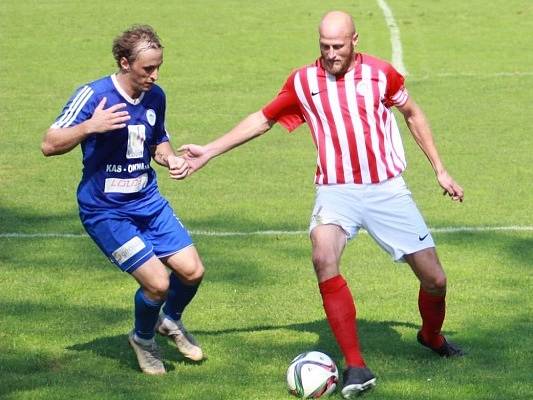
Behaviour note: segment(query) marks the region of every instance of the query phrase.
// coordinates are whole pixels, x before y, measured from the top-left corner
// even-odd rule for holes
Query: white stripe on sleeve
[[[64,128],[69,127],[72,122],[74,121],[81,110],[94,92],[89,86],[84,86],[73,99],[70,104],[52,126],[52,128]]]

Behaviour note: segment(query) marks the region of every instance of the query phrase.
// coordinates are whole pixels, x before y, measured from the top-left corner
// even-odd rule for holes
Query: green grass
[[[141,375],[125,337],[132,323],[133,281],[110,264],[87,237],[57,238],[0,238],[0,398],[8,400],[37,399],[290,399],[284,384],[285,368],[295,355],[310,348],[325,351],[340,363],[342,359],[326,323],[310,262],[310,244],[305,235],[215,237],[198,234],[194,238],[207,269],[205,281],[184,318],[210,357],[199,366],[185,361],[160,337],[169,374],[156,378]],[[167,126],[173,134],[173,144],[204,143],[228,130],[241,118],[268,102],[276,94],[290,70],[317,58],[316,24],[326,9],[341,8],[353,13],[359,30],[361,50],[390,59],[389,32],[377,2],[254,1],[107,2],[25,1],[5,0],[0,9],[0,233],[83,233],[77,214],[75,191],[80,175],[80,149],[60,157],[44,159],[38,150],[42,136],[76,86],[114,71],[110,50],[112,38],[131,23],[146,22],[156,27],[165,44],[165,62],[159,79],[168,96]],[[429,165],[401,122],[409,165],[405,177],[430,227],[533,225],[530,116],[528,112],[533,75],[530,66],[533,8],[528,2],[515,0],[486,2],[389,1],[401,31],[409,91],[429,116],[444,163],[467,192],[463,205],[442,198]],[[378,377],[378,386],[368,399],[528,399],[533,391],[531,350],[533,233],[529,231],[490,231],[471,233],[436,233],[437,248],[450,280],[445,333],[470,351],[462,360],[438,360],[415,343],[419,320],[416,301],[417,282],[405,266],[394,264],[364,233],[346,248],[342,269],[357,299],[360,336],[366,361]],[[161,189],[191,231],[306,230],[313,201],[314,150],[306,127],[289,136],[276,126],[272,132],[214,161],[192,178],[179,183],[167,179],[164,169],[158,168]]]

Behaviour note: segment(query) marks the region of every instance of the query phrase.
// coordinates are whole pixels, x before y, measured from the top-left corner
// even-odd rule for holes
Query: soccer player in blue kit
[[[128,339],[137,357],[141,370],[149,375],[166,373],[158,344],[154,341],[155,331],[172,339],[181,353],[187,358],[198,361],[204,358],[202,349],[182,324],[181,315],[195,295],[204,274],[204,267],[189,234],[158,189],[155,172],[150,165],[151,159],[168,168],[171,179],[183,179],[188,172],[188,164],[172,150],[165,126],[166,99],[163,90],[155,84],[163,59],[163,47],[158,36],[150,26],[136,24],[114,39],[112,51],[119,69],[116,73],[80,87],[69,100],[61,113],[45,134],[42,144],[42,151],[45,156],[59,155],[68,152],[81,143],[83,158],[83,173],[77,192],[80,218],[85,229],[106,256],[123,271],[128,272],[141,285],[134,297],[134,327]]]

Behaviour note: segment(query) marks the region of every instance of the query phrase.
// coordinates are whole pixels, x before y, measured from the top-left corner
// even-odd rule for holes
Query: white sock
[[[148,339],[144,339],[137,336],[137,334],[134,334],[133,338],[135,342],[145,346],[148,346],[154,343],[155,342],[155,338]]]
[[[163,324],[166,324],[168,326],[169,323],[171,327],[177,327],[177,321],[173,319],[165,314],[163,314],[164,318],[163,319]]]

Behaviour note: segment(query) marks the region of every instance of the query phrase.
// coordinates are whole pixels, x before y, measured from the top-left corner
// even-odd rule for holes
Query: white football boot
[[[141,343],[135,339],[136,338],[133,329],[128,336],[128,340],[136,355],[139,366],[143,373],[151,375],[156,375],[165,374],[166,371],[162,361],[162,355],[160,349],[155,340],[152,341],[148,344]]]
[[[203,351],[193,336],[187,330],[184,326],[181,320],[175,321],[167,317],[162,315],[159,319],[156,325],[156,331],[162,335],[167,336],[173,340],[179,352],[185,357],[194,361],[201,361],[204,357]]]

